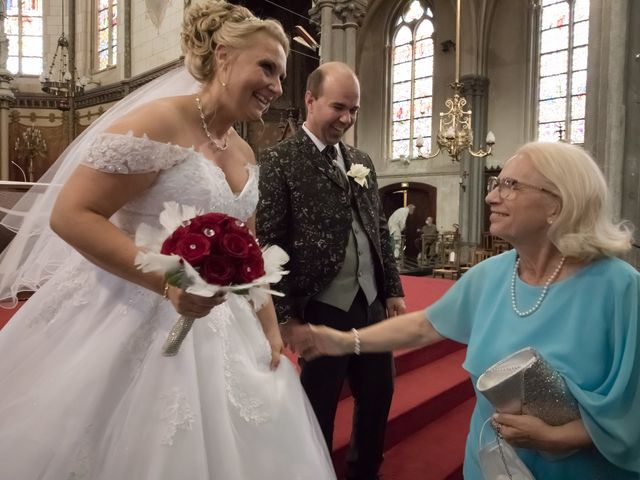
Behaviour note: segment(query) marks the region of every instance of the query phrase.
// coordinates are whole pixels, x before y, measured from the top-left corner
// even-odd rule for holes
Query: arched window
[[[563,139],[578,144],[584,143],[585,113],[587,74],[589,15],[589,0],[542,0],[540,28],[539,36],[540,40],[538,114],[538,139],[549,141]]]
[[[9,42],[9,49],[7,63],[7,68],[11,73],[21,75],[41,75],[43,68],[43,33],[42,0],[6,0],[6,10],[5,29]]]
[[[392,87],[391,158],[415,157],[415,139],[422,137],[426,146],[431,146],[433,74],[433,14],[424,1],[412,0],[398,17],[393,34]]]
[[[97,70],[103,70],[117,64],[117,37],[118,9],[117,0],[97,0],[97,26],[96,47],[97,56],[95,65]]]

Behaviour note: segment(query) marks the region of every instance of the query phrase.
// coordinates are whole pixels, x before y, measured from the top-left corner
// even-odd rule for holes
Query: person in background
[[[397,208],[388,219],[388,226],[392,241],[392,247],[394,252],[394,256],[397,260],[400,255],[400,251],[402,247],[402,233],[405,229],[408,216],[414,213],[415,209],[415,205],[409,204],[405,207]]]
[[[640,479],[640,272],[617,257],[631,249],[631,227],[625,223],[613,223],[606,181],[596,163],[582,148],[570,144],[532,142],[523,146],[506,163],[499,176],[490,178],[486,202],[490,210],[490,232],[514,245],[514,249],[490,258],[471,268],[440,300],[426,309],[347,333],[319,326],[299,327],[292,341],[308,359],[317,355],[338,355],[419,347],[447,337],[468,344],[464,366],[474,382],[490,366],[524,347],[534,347],[563,378],[579,405],[581,418],[559,426],[550,426],[535,416],[496,413],[486,398],[478,394],[467,440],[464,468],[465,480],[483,479],[478,457],[481,426],[489,419],[501,437],[515,447],[517,454],[537,479],[556,480],[596,478],[623,480]]]
[[[424,255],[426,261],[430,261],[435,255],[435,250],[438,233],[437,227],[433,221],[433,217],[429,216],[425,219],[425,224],[416,232],[420,233],[420,238],[416,240],[416,244],[421,252],[420,255]]]
[[[373,163],[366,153],[344,144],[341,140],[344,134],[356,121],[360,103],[359,82],[354,72],[344,63],[330,62],[322,65],[308,76],[305,100],[307,116],[302,128],[293,136],[265,152],[260,161],[260,201],[257,212],[257,233],[262,245],[278,245],[290,254],[291,260],[287,266],[290,272],[277,287],[287,295],[274,298],[285,342],[293,325],[303,322],[328,325],[341,330],[363,327],[404,312],[403,290],[390,246],[386,220],[382,211]],[[332,449],[335,414],[343,383],[348,380],[355,402],[352,440],[347,458],[349,479],[375,480],[382,458],[385,428],[393,391],[393,366],[390,352],[382,352],[359,356],[323,357],[302,363],[301,380],[320,423],[328,446]]]
[[[224,1],[193,2],[184,14],[182,42],[186,66],[163,76],[113,107],[71,146],[51,187],[63,182],[50,215],[50,226],[68,245],[52,234],[17,276],[17,284],[42,286],[0,332],[0,478],[58,480],[84,479],[227,480],[336,479],[330,457],[293,365],[281,355],[283,345],[271,300],[255,311],[247,298],[233,294],[202,297],[168,284],[161,273],[144,273],[133,264],[139,249],[133,239],[141,224],[158,228],[164,202],[175,201],[201,211],[226,213],[253,227],[258,194],[258,171],[251,148],[232,128],[234,121],[258,121],[271,102],[281,95],[289,43],[280,23],[257,18],[247,9]],[[197,319],[176,357],[161,355],[169,331],[180,315]],[[47,219],[38,211],[29,214],[27,226]],[[36,282],[33,272],[39,270],[43,276]]]

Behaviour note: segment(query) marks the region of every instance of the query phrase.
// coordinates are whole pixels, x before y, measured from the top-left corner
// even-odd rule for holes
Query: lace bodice
[[[249,177],[242,191],[236,195],[231,189],[221,169],[193,148],[187,148],[177,145],[161,143],[145,137],[136,137],[131,134],[102,134],[97,136],[89,149],[85,165],[105,172],[121,174],[160,172],[153,185],[139,197],[127,203],[111,218],[119,227],[130,233],[134,233],[140,223],[159,226],[158,220],[164,202],[175,201],[183,205],[191,205],[205,212],[220,212],[245,220],[251,216],[257,204],[258,196],[258,166],[248,165]]]

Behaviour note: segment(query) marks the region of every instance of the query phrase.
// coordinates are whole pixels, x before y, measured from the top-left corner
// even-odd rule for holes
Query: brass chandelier
[[[495,139],[493,132],[489,131],[486,138],[486,149],[473,150],[472,111],[463,109],[468,101],[462,96],[463,86],[459,81],[460,59],[460,0],[457,0],[456,20],[455,73],[455,81],[449,85],[453,91],[453,96],[445,101],[445,107],[449,110],[440,114],[439,129],[436,138],[438,149],[433,153],[423,153],[424,140],[421,136],[415,140],[419,158],[430,159],[435,157],[442,151],[446,151],[453,161],[460,161],[460,156],[466,152],[475,157],[483,158],[491,154]]]
[[[47,73],[43,73],[40,77],[41,88],[45,92],[59,97],[70,98],[83,93],[86,82],[77,78],[75,66],[69,52],[70,45],[64,31],[64,0],[62,3],[62,31],[57,43],[57,46]]]

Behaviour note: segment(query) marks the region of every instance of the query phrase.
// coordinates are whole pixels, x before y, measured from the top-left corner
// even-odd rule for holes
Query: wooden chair
[[[477,249],[474,251],[472,264],[475,265],[488,258],[492,256],[492,252],[490,250],[482,249]]]

